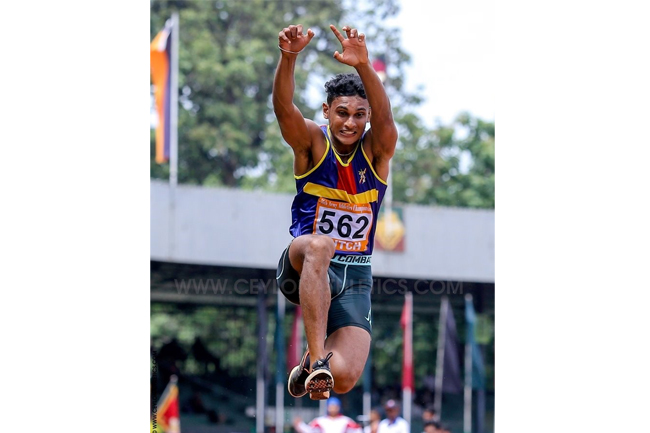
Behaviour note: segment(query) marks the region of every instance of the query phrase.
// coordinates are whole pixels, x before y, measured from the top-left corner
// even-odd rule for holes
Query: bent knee
[[[349,392],[356,384],[359,378],[357,376],[350,374],[338,374],[334,379],[334,391],[338,394],[343,394]]]
[[[334,256],[335,250],[334,241],[333,243],[332,239],[324,235],[312,235],[309,240],[306,251],[306,257],[315,256],[320,257],[324,257],[328,259]]]

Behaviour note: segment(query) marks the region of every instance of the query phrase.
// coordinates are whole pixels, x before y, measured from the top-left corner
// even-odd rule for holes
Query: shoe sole
[[[307,394],[307,391],[301,394],[297,395],[292,393],[290,386],[290,382],[287,383],[287,388],[290,395],[295,398],[299,398],[302,397]],[[289,378],[290,378],[301,369],[301,365],[298,365],[293,368],[289,376]]]
[[[321,400],[328,399],[330,395],[330,391],[333,389],[334,381],[330,371],[324,369],[320,369],[313,372],[308,376],[305,382],[305,390],[309,393],[312,400]]]

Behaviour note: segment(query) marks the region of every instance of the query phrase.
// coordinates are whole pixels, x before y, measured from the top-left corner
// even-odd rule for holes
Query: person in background
[[[434,406],[427,406],[422,413],[422,422],[425,423],[431,421],[436,421],[440,422],[440,418],[433,407]]]
[[[408,422],[399,416],[399,406],[392,398],[385,403],[384,407],[386,414],[386,418],[379,423],[377,433],[410,433],[410,427]]]
[[[435,411],[432,406],[431,408],[430,406],[425,408],[422,414],[422,419],[423,423],[426,423],[430,421],[438,421],[438,417]]]
[[[300,418],[295,418],[293,424],[294,428],[297,433],[362,433],[362,429],[360,425],[355,422],[350,418],[341,414],[341,403],[339,399],[335,397],[330,397],[327,401],[327,415],[318,417],[313,420],[308,424],[304,423]]]
[[[377,433],[378,427],[381,420],[381,415],[379,411],[373,408],[370,412],[369,419],[369,424],[363,428],[363,433]]]
[[[426,423],[425,421],[423,433],[442,433],[441,427],[440,424],[435,421],[427,421]]]

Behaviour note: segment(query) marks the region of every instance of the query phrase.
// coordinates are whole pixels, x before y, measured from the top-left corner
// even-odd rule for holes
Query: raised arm
[[[314,35],[313,31],[309,29],[306,36],[302,34],[303,25],[292,25],[279,32],[279,46],[281,53],[274,79],[272,100],[275,114],[279,124],[283,138],[295,150],[308,150],[311,145],[311,135],[307,121],[293,101],[295,85],[294,73],[297,55],[308,45]]]
[[[365,35],[348,26],[341,28],[347,35],[347,40],[334,25],[330,25],[331,29],[341,43],[343,53],[335,52],[333,57],[340,62],[355,68],[363,83],[371,110],[370,122],[371,128],[369,132],[374,159],[387,163],[394,153],[398,135],[392,114],[390,102],[383,85],[379,77],[369,62],[368,53],[365,41]]]

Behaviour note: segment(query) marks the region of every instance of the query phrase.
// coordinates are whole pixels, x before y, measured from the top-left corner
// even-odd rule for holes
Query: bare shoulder
[[[309,146],[297,147],[293,147],[294,157],[294,174],[297,176],[303,175],[312,169],[321,159],[325,153],[327,144],[325,136],[320,127],[317,123],[309,119],[305,119],[305,124],[309,132],[310,140]]]
[[[396,143],[397,142],[396,138],[390,137],[380,137],[370,128],[366,133],[363,144],[363,149],[378,176],[384,181],[388,178],[389,170],[389,163],[394,154]]]

